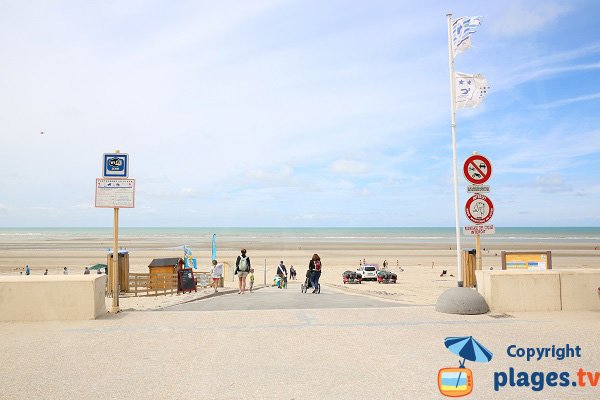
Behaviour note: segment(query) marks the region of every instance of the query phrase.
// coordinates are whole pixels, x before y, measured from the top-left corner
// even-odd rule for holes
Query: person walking
[[[68,275],[68,271],[67,267],[64,267],[63,272],[64,275]]]
[[[321,266],[322,268],[320,257],[315,253],[312,257],[309,263],[309,271],[311,271],[311,275],[310,279],[312,287],[314,289],[312,293],[317,293],[319,283],[319,279],[321,275]]]
[[[31,269],[30,271],[29,265],[26,265],[25,273],[26,275],[30,275],[31,273]]]
[[[235,272],[238,276],[239,282],[239,290],[238,294],[244,294],[246,286],[246,279],[248,275],[251,268],[250,258],[246,256],[246,249],[241,249],[241,255],[237,257],[236,262],[236,268]]]
[[[212,260],[212,266],[211,271],[210,271],[213,282],[214,292],[217,293],[218,291],[218,285],[221,278],[223,274],[223,264],[219,263],[217,263],[217,260]]]
[[[280,261],[280,263],[277,267],[277,275],[280,279],[279,289],[280,288],[281,289],[284,285],[287,279],[287,271],[283,261]]]
[[[295,280],[296,278],[296,274],[297,274],[295,269],[294,268],[292,264],[290,267],[290,279]]]

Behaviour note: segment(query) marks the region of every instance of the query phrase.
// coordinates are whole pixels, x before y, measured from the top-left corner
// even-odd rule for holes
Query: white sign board
[[[485,183],[490,177],[492,172],[492,168],[491,164],[487,158],[482,155],[476,154],[469,157],[465,162],[463,167],[463,171],[466,179],[472,184],[476,185]]]
[[[102,208],[134,208],[135,190],[135,179],[96,179],[95,207]]]
[[[488,185],[468,185],[467,188],[467,193],[489,193],[490,191],[490,186]]]
[[[477,225],[473,226],[465,226],[462,232],[466,235],[486,235],[495,234],[495,226],[493,225]]]
[[[127,178],[129,166],[128,157],[128,153],[105,153],[103,156],[103,178]]]
[[[494,207],[492,202],[490,198],[482,194],[475,194],[469,198],[465,206],[465,212],[468,219],[472,222],[479,225],[487,223],[492,217],[494,212]]]

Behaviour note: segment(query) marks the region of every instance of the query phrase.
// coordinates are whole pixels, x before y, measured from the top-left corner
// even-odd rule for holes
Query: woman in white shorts
[[[234,272],[238,275],[239,283],[239,294],[244,294],[246,287],[246,278],[248,275],[251,268],[250,258],[246,256],[246,249],[241,249],[241,255],[237,257],[236,262],[236,272]]]

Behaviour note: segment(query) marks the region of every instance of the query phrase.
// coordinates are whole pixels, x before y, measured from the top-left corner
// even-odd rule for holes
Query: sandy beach
[[[240,248],[247,248],[255,271],[257,284],[270,284],[275,273],[275,267],[282,259],[288,268],[293,264],[298,272],[298,281],[303,281],[310,257],[317,252],[323,261],[322,283],[336,286],[344,290],[384,297],[412,305],[432,305],[445,288],[456,286],[456,260],[456,254],[452,242],[397,243],[366,241],[349,243],[331,239],[279,239],[271,237],[267,240],[259,238],[251,238],[247,240],[223,240],[219,241],[218,260],[233,265]],[[0,274],[19,274],[19,269],[29,264],[33,274],[42,274],[47,267],[50,274],[60,274],[66,265],[71,274],[83,273],[84,266],[99,263],[106,263],[106,249],[111,246],[112,237],[41,238],[29,237],[21,241],[19,237],[4,236],[0,244]],[[482,242],[484,268],[501,269],[501,251],[552,251],[553,269],[584,268],[600,268],[600,251],[594,243],[574,243],[570,241],[556,241],[550,244],[542,242],[520,242],[486,243],[485,238]],[[182,257],[181,238],[149,238],[123,236],[120,241],[120,247],[128,249],[130,256],[130,272],[148,272],[147,266],[154,258],[173,257]],[[387,259],[389,270],[398,273],[398,284],[378,284],[374,282],[365,282],[360,285],[343,285],[341,275],[345,270],[354,270],[359,266],[360,260],[381,265]],[[210,244],[205,239],[192,238],[184,240],[193,250],[199,265],[198,271],[208,271],[211,251]],[[235,283],[230,273],[226,281],[226,286],[233,287]],[[464,238],[463,248],[472,248],[473,242]],[[440,278],[440,272],[445,269],[448,275]],[[156,299],[151,302],[155,307],[161,304]]]

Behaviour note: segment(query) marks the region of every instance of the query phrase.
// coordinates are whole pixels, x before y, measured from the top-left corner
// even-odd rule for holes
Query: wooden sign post
[[[119,208],[134,208],[135,186],[135,179],[127,179],[129,167],[128,154],[121,153],[118,149],[113,153],[108,153],[103,155],[103,178],[96,179],[95,207],[100,208],[113,208],[113,245],[112,262],[109,270],[110,274],[110,281],[108,284],[108,292],[112,294],[112,305],[110,309],[111,314],[119,312],[119,296],[120,292],[119,281],[119,251],[118,240]]]
[[[466,216],[472,222],[478,225],[487,223],[492,218],[494,211],[494,207],[490,198],[480,193],[483,192],[489,192],[489,186],[483,187],[482,185],[488,181],[492,173],[492,164],[486,157],[475,152],[464,161],[463,170],[466,179],[472,186],[468,187],[468,192],[476,192],[473,196],[467,200],[465,207]],[[476,236],[475,240],[476,248],[476,258],[475,269],[480,270],[483,268],[482,261],[480,231],[475,231]]]
[[[112,283],[112,304],[110,312],[115,313],[119,311],[119,295],[120,291],[119,284],[119,267],[118,226],[119,210],[118,208],[114,208],[113,234],[114,238],[114,242],[112,262],[113,265],[112,270],[113,273],[111,277]]]

